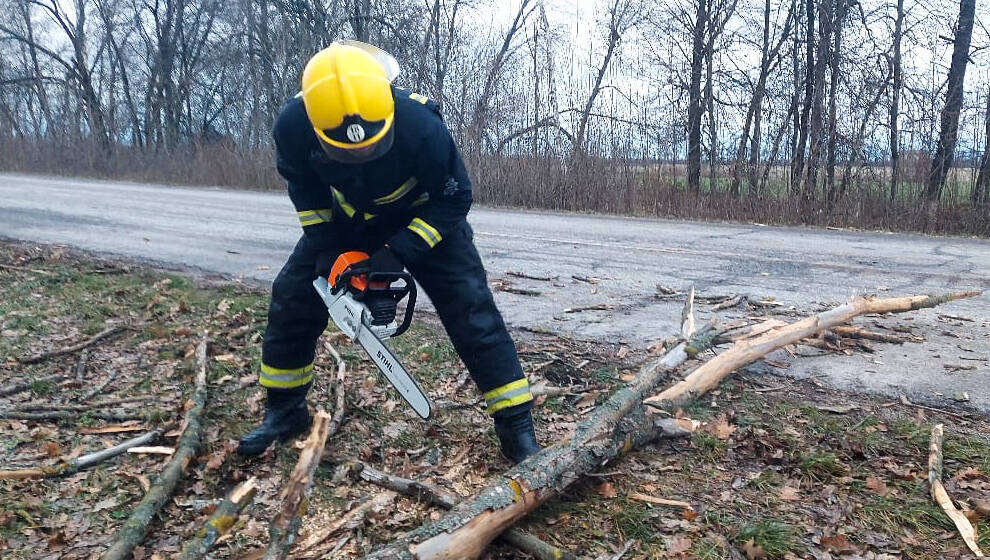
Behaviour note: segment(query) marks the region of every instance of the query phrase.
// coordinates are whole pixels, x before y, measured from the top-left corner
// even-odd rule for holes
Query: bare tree
[[[893,36],[893,52],[890,62],[892,81],[889,114],[889,125],[890,133],[889,137],[891,172],[889,191],[889,198],[891,202],[895,201],[897,194],[900,169],[899,124],[901,89],[903,89],[903,72],[901,52],[904,30],[903,26],[905,13],[904,8],[904,0],[897,0]]]
[[[952,165],[957,138],[959,119],[963,98],[963,87],[973,31],[975,12],[975,0],[961,0],[959,16],[953,40],[953,52],[947,82],[946,102],[941,113],[941,129],[925,192],[927,200],[936,202],[940,198],[948,172]]]

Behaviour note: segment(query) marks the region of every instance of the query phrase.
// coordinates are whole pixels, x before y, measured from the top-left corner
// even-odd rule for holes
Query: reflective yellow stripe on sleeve
[[[420,206],[428,202],[430,197],[428,192],[425,192],[415,199],[410,205],[410,207],[415,207]]]
[[[527,379],[520,379],[484,393],[484,396],[489,414],[493,414],[503,409],[525,403],[533,399]]]
[[[403,183],[394,191],[384,196],[377,198],[372,201],[377,205],[382,205],[391,203],[396,201],[407,194],[410,191],[418,184],[418,179],[415,177],[411,177]]]
[[[327,223],[332,221],[332,209],[315,209],[313,210],[307,210],[298,212],[298,217],[302,226],[307,226],[322,223]]]
[[[419,218],[414,218],[410,224],[407,227],[421,237],[427,244],[431,248],[441,241],[442,237],[438,230],[437,230],[426,222]]]
[[[348,218],[353,218],[357,212],[353,205],[349,203],[341,192],[336,189],[332,189],[332,190],[337,202]],[[363,213],[363,220],[369,220],[373,219],[378,215],[369,213]]]
[[[414,100],[422,104],[426,104],[428,100],[428,97],[418,93],[410,93],[409,97]]]
[[[312,363],[300,368],[287,369],[275,368],[266,364],[261,364],[261,371],[259,381],[262,386],[271,388],[282,389],[292,388],[301,386],[312,381],[314,364]]]

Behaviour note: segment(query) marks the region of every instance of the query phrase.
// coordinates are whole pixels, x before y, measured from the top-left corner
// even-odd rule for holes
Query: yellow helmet
[[[373,46],[355,41],[333,43],[313,56],[303,70],[301,95],[309,119],[324,150],[333,159],[347,163],[359,163],[380,157],[391,147],[393,138],[394,101],[391,90],[391,81],[398,72],[398,65],[391,56]]]

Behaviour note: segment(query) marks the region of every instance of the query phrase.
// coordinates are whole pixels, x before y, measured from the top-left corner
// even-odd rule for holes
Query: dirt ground
[[[990,436],[987,417],[962,410],[936,410],[835,390],[812,380],[797,381],[773,373],[781,363],[752,365],[682,413],[706,424],[689,438],[665,441],[627,455],[581,481],[519,525],[582,558],[612,558],[628,544],[622,559],[696,558],[941,559],[970,557],[954,526],[930,499],[926,482],[929,433],[934,423],[945,423],[945,475],[947,491],[976,519],[984,550],[990,544]],[[260,492],[213,554],[215,558],[239,558],[267,544],[267,522],[279,511],[279,492],[299,453],[292,444],[282,444],[249,461],[233,454],[236,438],[259,419],[264,396],[255,383],[268,294],[235,282],[185,277],[121,262],[77,255],[59,248],[0,243],[0,391],[26,381],[26,389],[0,398],[0,469],[47,465],[107,447],[135,435],[180,421],[192,387],[192,350],[204,328],[210,339],[206,430],[201,451],[134,558],[172,558],[203,523],[224,493],[249,476],[258,476]],[[443,409],[426,423],[417,419],[381,380],[370,361],[332,330],[323,339],[341,352],[348,366],[346,386],[348,416],[326,448],[332,460],[356,458],[383,471],[436,484],[466,497],[484,486],[487,476],[510,467],[498,454],[497,440],[465,370],[440,329],[421,322],[393,345]],[[126,454],[63,479],[0,481],[0,558],[98,558],[168,459],[166,455]],[[587,343],[535,332],[516,332],[520,356],[532,383],[565,389],[563,396],[537,398],[536,416],[540,441],[548,445],[568,436],[578,420],[634,376],[649,356],[609,343]],[[325,537],[324,550],[339,545],[332,558],[356,558],[398,534],[439,516],[439,510],[402,496],[377,508],[359,523]],[[327,460],[319,470],[302,530],[304,541],[382,490],[364,482],[334,481],[335,464]],[[87,349],[28,365],[18,359],[68,346],[116,324],[130,328]],[[310,404],[333,411],[328,384],[336,365],[322,346],[316,363],[320,374]],[[494,544],[491,559],[524,558],[506,545]],[[691,509],[652,504],[650,497],[687,501]],[[168,435],[156,445],[174,446],[176,437]],[[293,558],[315,557],[313,550],[294,553]],[[849,344],[831,350],[861,352]]]

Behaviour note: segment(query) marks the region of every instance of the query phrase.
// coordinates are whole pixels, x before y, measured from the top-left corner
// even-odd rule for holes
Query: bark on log
[[[942,483],[943,458],[942,447],[944,436],[943,424],[938,424],[932,427],[928,459],[929,471],[928,480],[930,487],[930,493],[933,499],[950,519],[954,524],[965,543],[976,557],[985,557],[977,543],[977,533],[969,520],[953,503]]]
[[[360,461],[349,461],[348,467],[352,476],[356,476],[367,482],[422,501],[429,504],[449,511],[461,501],[461,496],[450,493],[431,483],[404,478],[380,471]],[[573,554],[547,543],[536,536],[513,526],[500,536],[501,540],[539,560],[577,560]]]
[[[932,307],[955,300],[978,296],[983,292],[969,291],[934,295],[924,295],[882,299],[868,298],[857,298],[846,304],[770,331],[754,339],[737,343],[733,347],[699,367],[681,381],[657,395],[644,400],[645,404],[658,408],[673,409],[709,391],[733,371],[756,360],[773,351],[806,338],[816,336],[824,330],[847,322],[856,316],[872,313],[904,312]]]
[[[208,520],[195,536],[184,548],[180,560],[192,560],[203,558],[218,539],[227,533],[234,524],[241,511],[252,501],[258,489],[257,478],[251,477],[233,489],[217,508]]]
[[[0,480],[9,479],[53,478],[69,476],[85,468],[124,453],[129,449],[153,442],[164,432],[160,430],[155,430],[127,440],[115,446],[70,460],[63,460],[55,465],[35,468],[4,471],[0,471]]]
[[[333,390],[335,394],[335,409],[328,428],[327,434],[327,438],[332,437],[338,430],[341,425],[346,412],[345,389],[345,382],[346,364],[340,354],[331,344],[327,342],[324,347],[331,353],[338,365],[336,376],[333,383]]]
[[[88,347],[102,340],[119,334],[131,328],[125,325],[121,325],[108,328],[94,335],[85,341],[71,346],[56,350],[22,358],[18,360],[21,364],[31,364],[38,363],[51,358],[67,354],[73,353]]]
[[[76,420],[80,419],[83,414],[90,417],[110,421],[118,421],[141,420],[145,419],[146,413],[105,412],[101,411],[87,411],[81,414],[74,411],[23,412],[7,410],[0,410],[0,418],[8,419],[29,420],[37,421],[48,420]]]
[[[322,410],[315,415],[312,428],[300,452],[300,457],[289,478],[279,514],[269,525],[270,541],[263,560],[282,560],[286,558],[295,541],[304,514],[308,507],[308,496],[313,483],[313,476],[319,463],[329,432],[331,416]]]
[[[649,414],[643,398],[655,389],[669,371],[687,360],[689,346],[696,353],[711,344],[717,333],[705,328],[688,342],[682,342],[658,360],[644,368],[633,384],[618,391],[604,404],[593,411],[578,426],[572,438],[545,449],[494,480],[492,484],[473,497],[467,499],[437,522],[425,525],[365,557],[369,559],[407,559],[428,560],[477,558],[494,538],[518,520],[582,476],[627,451],[650,442],[664,433],[658,414]],[[784,336],[772,331],[751,341],[743,342],[712,360],[717,366],[703,365],[685,379],[651,400],[663,406],[686,402],[708,391],[733,370],[762,356],[767,352],[816,332],[862,313],[904,311],[929,307],[957,299],[976,296],[980,292],[964,292],[937,296],[920,296],[879,300],[858,299],[852,303],[786,327]]]
[[[205,331],[196,351],[197,370],[192,398],[192,405],[185,416],[185,428],[179,440],[177,448],[165,468],[123,525],[113,543],[103,555],[101,560],[125,560],[130,557],[133,550],[143,539],[148,530],[149,524],[173,493],[180,479],[200,447],[203,429],[202,415],[207,402],[207,337]]]

